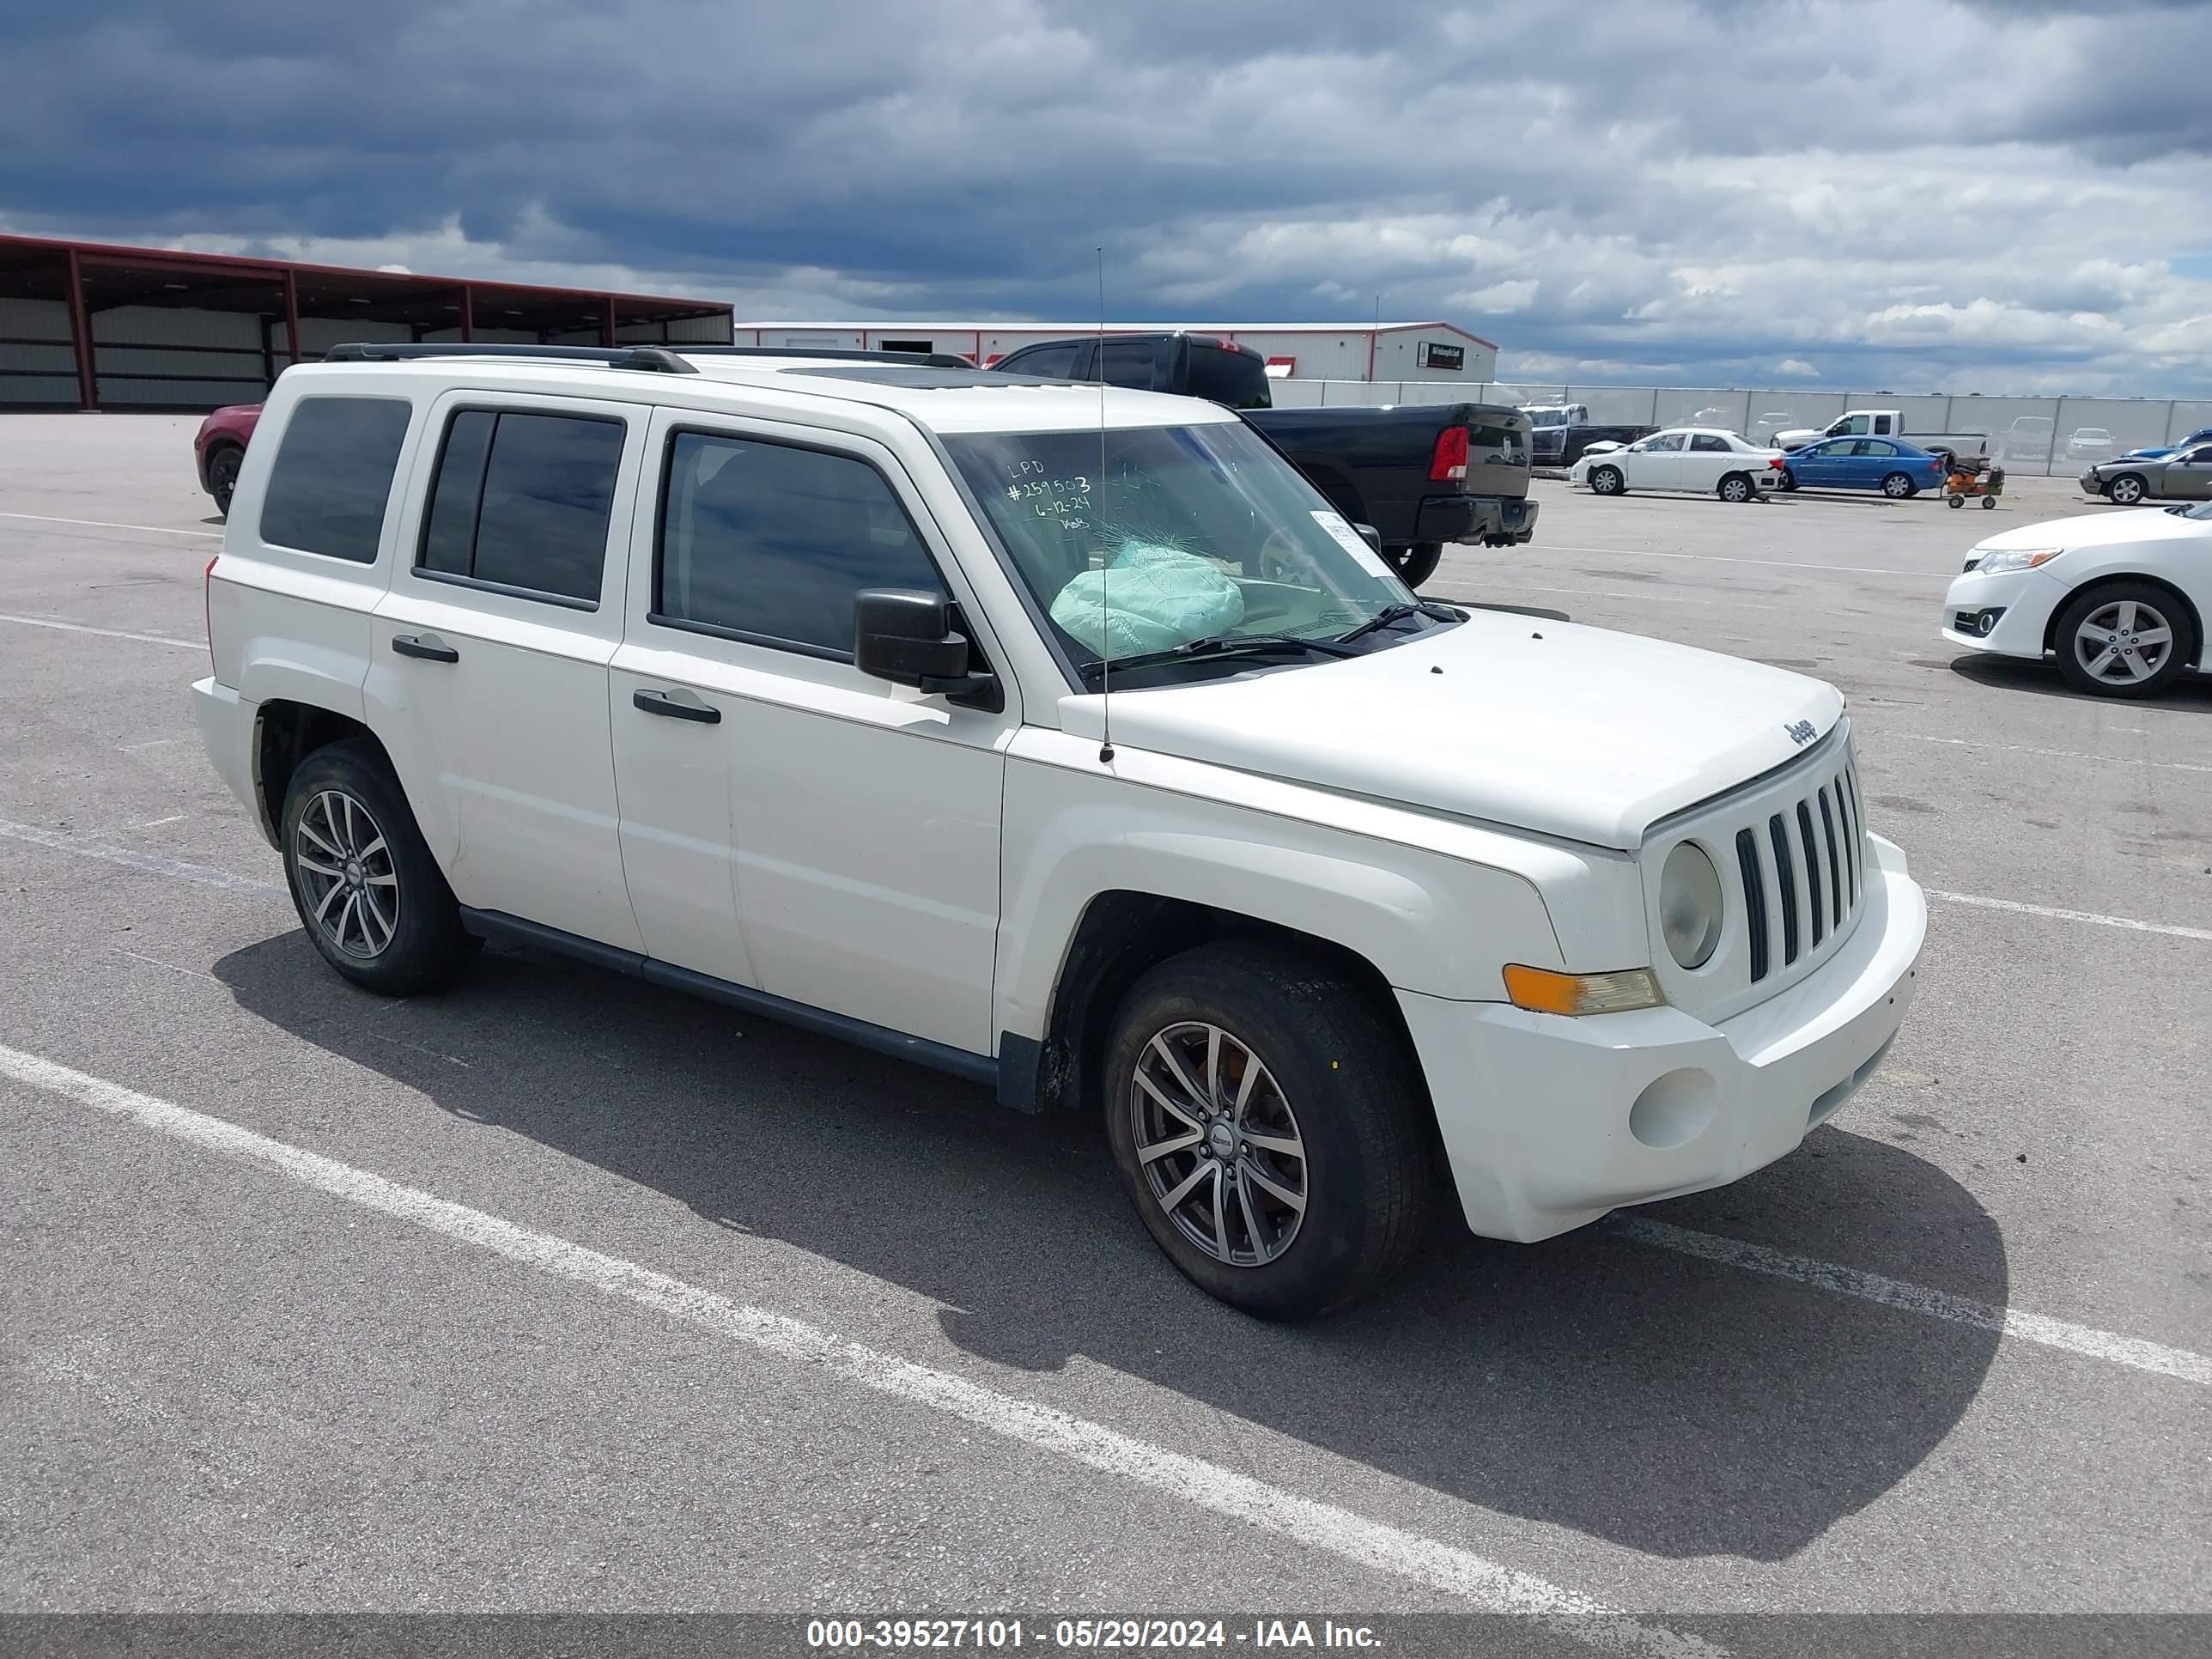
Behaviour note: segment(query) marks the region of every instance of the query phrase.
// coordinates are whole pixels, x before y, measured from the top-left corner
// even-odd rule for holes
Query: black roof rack
[[[769,347],[672,343],[665,349],[684,354],[740,357],[791,358],[876,362],[940,368],[975,368],[970,359],[949,353],[808,347]]]
[[[325,353],[323,362],[383,362],[474,356],[550,359],[602,362],[611,368],[675,374],[697,374],[697,368],[663,345],[638,345],[611,348],[575,345],[483,343],[389,343],[360,342],[335,345]]]

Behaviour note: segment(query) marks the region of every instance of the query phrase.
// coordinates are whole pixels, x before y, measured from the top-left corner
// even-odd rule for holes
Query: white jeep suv
[[[1016,1109],[1102,1111],[1120,1176],[1159,1246],[1200,1286],[1255,1314],[1299,1316],[1353,1299],[1407,1256],[1433,1197],[1449,1191],[1478,1234],[1536,1241],[1628,1205],[1723,1184],[1789,1152],[1880,1060],[1909,1003],[1926,913],[1899,849],[1867,830],[1841,696],[1825,683],[1686,647],[1507,612],[1419,602],[1291,465],[1235,413],[1206,402],[904,363],[704,350],[353,347],[281,376],[246,459],[206,597],[214,673],[192,689],[209,754],[279,853],[308,937],[333,969],[370,991],[404,994],[452,980],[487,937],[550,949],[974,1078]]]

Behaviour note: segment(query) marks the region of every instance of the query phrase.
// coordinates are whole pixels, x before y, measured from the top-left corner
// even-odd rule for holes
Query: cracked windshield
[[[1100,431],[965,435],[945,441],[1027,581],[1082,666],[1147,659],[1201,641],[1276,639],[1334,640],[1412,596],[1375,551],[1263,439],[1240,423],[1107,430]]]

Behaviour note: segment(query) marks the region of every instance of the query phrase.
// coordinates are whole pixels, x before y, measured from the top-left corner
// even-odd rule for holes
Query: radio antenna
[[[1107,593],[1110,555],[1105,542],[1103,508],[1107,465],[1107,402],[1104,350],[1106,334],[1103,244],[1096,250],[1097,274],[1097,338],[1094,365],[1099,384],[1099,472],[1094,485],[1091,519],[1099,540],[1101,564],[1101,658],[1102,745],[1099,754],[1100,764],[1110,764],[1115,757],[1110,724],[1110,659],[1112,641],[1109,629],[1110,617]]]

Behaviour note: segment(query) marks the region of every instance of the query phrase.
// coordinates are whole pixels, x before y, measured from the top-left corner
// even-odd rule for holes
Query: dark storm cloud
[[[2212,297],[2160,261],[2212,240],[2199,174],[2212,138],[2199,64],[2212,60],[2212,6],[2142,8],[1590,0],[1562,30],[1534,9],[1170,0],[968,0],[937,7],[495,0],[348,9],[219,0],[189,7],[121,0],[90,9],[0,8],[9,97],[0,102],[0,219],[15,228],[464,259],[540,272],[613,269],[784,304],[878,312],[1088,313],[1092,246],[1109,248],[1117,309],[1130,313],[1364,316],[1379,289],[1393,313],[1441,313],[1545,357],[1752,374],[1794,356],[1838,377],[1861,367],[1942,374],[1954,365],[2063,374],[2113,356],[2111,332],[2068,316],[2122,317],[2148,373],[2192,357]]]

